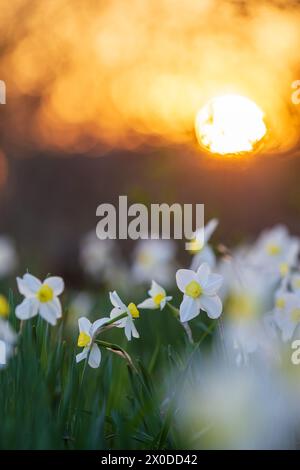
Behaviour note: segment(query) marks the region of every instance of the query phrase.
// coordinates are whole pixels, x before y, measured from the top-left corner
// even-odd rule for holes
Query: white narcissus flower
[[[130,337],[139,338],[139,334],[134,324],[134,319],[139,318],[139,312],[136,306],[133,302],[129,303],[128,306],[124,304],[118,295],[116,291],[109,293],[111,302],[114,307],[110,314],[110,318],[112,319],[117,317],[124,313],[127,313],[127,316],[121,319],[116,321],[115,325],[119,328],[125,328],[125,334],[129,342],[132,338]]]
[[[178,288],[184,293],[184,297],[180,307],[180,318],[181,322],[186,322],[194,318],[200,313],[200,309],[204,310],[210,318],[215,319],[221,315],[222,311],[222,303],[217,294],[217,292],[221,285],[223,280],[221,275],[211,273],[210,267],[207,263],[203,263],[196,272],[188,269],[179,269],[176,274],[176,280]]]
[[[274,318],[275,322],[281,331],[282,335],[282,340],[285,342],[292,338],[296,329],[300,324],[300,295],[279,289],[275,295],[275,299]]]
[[[295,294],[300,295],[300,275],[298,272],[291,275],[290,280],[292,290]]]
[[[147,309],[156,309],[160,308],[161,311],[165,306],[168,301],[172,300],[172,296],[167,296],[166,293],[165,289],[158,284],[153,280],[152,283],[151,288],[148,292],[150,298],[147,299],[138,305],[138,308]]]
[[[170,286],[171,282],[174,277],[175,270],[174,265],[176,248],[174,243],[172,240],[152,239],[145,239],[138,242],[134,253],[134,257],[132,269],[132,276],[135,283],[140,284],[151,282],[152,279],[155,279],[166,286]]]
[[[286,227],[281,225],[278,225],[271,229],[262,232],[254,246],[250,251],[248,261],[254,266],[266,272],[269,276],[273,276],[275,281],[285,277],[290,273],[291,268],[295,267],[297,263],[300,247],[300,242],[299,238],[290,236]]]
[[[52,325],[55,325],[62,314],[62,308],[58,296],[64,291],[64,280],[60,277],[51,277],[47,278],[42,282],[34,276],[28,273],[27,273],[21,278],[17,277],[17,282],[19,291],[25,298],[21,304],[16,307],[16,316],[21,320],[27,320],[39,314],[42,318]]]
[[[82,317],[78,319],[79,331],[79,335],[77,345],[80,347],[84,348],[82,352],[76,355],[76,361],[77,363],[84,360],[88,357],[88,363],[91,368],[98,368],[100,364],[101,360],[101,352],[98,346],[94,341],[98,331],[104,324],[110,320],[109,318],[102,318],[96,321],[92,324],[86,317]]]

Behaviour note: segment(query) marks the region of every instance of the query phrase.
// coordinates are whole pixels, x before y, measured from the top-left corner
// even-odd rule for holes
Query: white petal
[[[159,294],[162,294],[164,297],[166,294],[165,289],[163,288],[158,284],[154,281],[152,281],[151,290],[150,288],[149,292],[148,292],[151,297],[153,297]]]
[[[159,306],[154,302],[152,298],[149,298],[140,303],[137,307],[143,309],[157,309]]]
[[[206,225],[204,228],[204,243],[206,244],[209,240],[216,229],[219,223],[218,219],[211,219]]]
[[[200,309],[197,301],[191,297],[187,296],[184,296],[183,300],[180,306],[180,321],[183,323],[188,321],[196,317],[199,313]]]
[[[103,317],[103,318],[96,320],[92,325],[91,330],[91,332],[92,338],[102,326],[110,320],[111,319],[107,317]]]
[[[125,325],[125,334],[129,342],[131,340],[132,332],[134,325],[133,326],[133,321],[132,319],[128,317],[128,318]]]
[[[42,318],[52,325],[56,325],[58,312],[56,303],[52,301],[48,302],[42,303],[40,303],[39,308],[39,313]]]
[[[92,346],[89,357],[88,362],[89,366],[92,368],[98,368],[100,364],[101,360],[101,352],[97,344],[94,343]]]
[[[79,331],[82,332],[87,333],[85,334],[90,334],[92,325],[89,319],[85,317],[82,317],[78,319]]]
[[[223,278],[221,275],[217,274],[210,274],[208,277],[206,282],[204,286],[203,285],[205,294],[210,295],[214,295],[218,290],[221,286],[223,282]]]
[[[46,279],[45,279],[43,284],[46,284],[53,289],[53,291],[56,296],[61,294],[63,292],[64,288],[64,282],[62,278],[60,277],[50,277]]]
[[[204,295],[200,297],[199,302],[202,310],[206,311],[207,314],[209,318],[214,319],[219,318],[222,312],[222,303],[220,299],[217,295],[213,296],[208,296]]]
[[[113,308],[110,314],[110,319],[111,319],[115,318],[119,316],[123,313],[125,313],[117,307]],[[125,327],[126,321],[127,321],[127,317],[125,317],[119,320],[114,323],[118,328],[122,328]]]
[[[200,284],[201,285],[205,285],[209,275],[211,271],[210,266],[206,263],[202,263],[204,264],[201,264],[197,271],[196,275],[196,279]]]
[[[37,288],[36,290],[32,290],[28,285],[23,278],[21,278],[17,277],[17,283],[19,291],[21,294],[27,297],[30,297],[35,296]]]
[[[185,291],[186,285],[190,283],[191,281],[195,280],[196,274],[195,272],[187,269],[179,269],[176,273],[176,280],[178,288],[184,293]]]
[[[33,297],[32,298],[28,298],[24,299],[22,303],[16,307],[15,313],[17,318],[21,320],[26,320],[33,317],[37,315],[39,304],[37,298]]]
[[[54,297],[52,301],[52,302],[54,305],[56,310],[56,314],[57,318],[61,318],[62,314],[62,307],[60,301],[57,297]]]
[[[122,310],[122,312],[125,312],[126,310],[126,306],[122,301],[116,291],[109,293],[111,302],[113,306],[118,308]]]
[[[193,257],[192,261],[191,266],[190,268],[196,272],[202,263],[206,263],[213,268],[215,267],[216,263],[216,257],[212,249],[209,245],[206,245],[200,252],[195,254]]]
[[[132,322],[132,328],[131,326],[132,330],[132,336],[135,338],[139,338],[140,336],[134,324],[134,322]]]
[[[85,359],[86,359],[86,358],[88,354],[89,348],[87,347],[88,348],[84,348],[82,352],[76,355],[76,361],[77,363]]]
[[[282,326],[281,324],[282,334],[282,340],[285,342],[291,339],[294,333],[294,331],[297,325],[294,323],[288,322],[286,321]]]
[[[28,273],[27,273],[23,276],[23,280],[28,290],[32,292],[32,293],[36,293],[38,291],[42,284],[40,280],[34,276]]]
[[[163,310],[165,307],[167,302],[171,301],[172,300],[172,296],[167,296],[163,299],[162,300],[160,304],[160,310]]]

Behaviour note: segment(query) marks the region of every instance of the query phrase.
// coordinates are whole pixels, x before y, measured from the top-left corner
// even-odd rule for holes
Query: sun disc
[[[197,113],[195,125],[196,133],[199,143],[212,153],[224,155],[251,152],[259,141],[265,136],[267,129],[264,120],[264,113],[254,102],[247,98],[239,95],[228,94],[223,96],[216,97],[211,100]]]

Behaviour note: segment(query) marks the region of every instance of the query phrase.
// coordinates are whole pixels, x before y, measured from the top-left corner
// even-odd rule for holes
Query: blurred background
[[[229,245],[255,236],[261,229],[282,222],[294,233],[300,235],[300,149],[299,144],[300,106],[292,103],[292,83],[300,77],[299,45],[300,41],[300,1],[176,0],[55,0],[40,2],[33,0],[0,1],[0,79],[6,82],[6,104],[0,107],[0,233],[14,238],[23,269],[41,266],[48,272],[61,274],[76,285],[83,281],[77,250],[83,236],[97,226],[96,207],[103,202],[117,203],[119,195],[127,195],[130,202],[204,203],[206,218],[217,217],[221,220],[218,237]],[[215,157],[202,150],[196,140],[194,122],[197,111],[212,97],[227,92],[239,93],[253,99],[265,113],[268,132],[262,148],[254,155],[231,157]],[[125,241],[121,248],[125,255],[131,251],[133,242]]]

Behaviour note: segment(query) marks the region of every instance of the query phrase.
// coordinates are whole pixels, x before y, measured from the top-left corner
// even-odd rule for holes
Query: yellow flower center
[[[202,293],[202,288],[200,284],[196,281],[194,280],[187,284],[185,291],[186,295],[187,295],[195,299],[196,298],[198,298]]]
[[[80,332],[78,339],[78,343],[77,343],[79,347],[85,347],[89,345],[91,341],[91,337],[86,333],[84,332]]]
[[[131,302],[128,306],[128,309],[130,313],[133,318],[139,318],[140,314],[139,311],[134,303]]]
[[[45,284],[43,284],[36,294],[38,299],[41,303],[45,303],[51,301],[53,298],[53,290],[49,285]]]
[[[276,307],[280,309],[284,309],[285,307],[285,299],[282,298],[278,298],[276,301]]]
[[[0,316],[3,317],[8,317],[9,313],[10,313],[10,309],[9,304],[5,296],[1,295],[0,296]]]
[[[281,263],[279,267],[279,270],[282,277],[286,276],[289,272],[289,267],[287,263]]]
[[[234,318],[239,319],[249,319],[253,317],[256,313],[257,309],[257,304],[255,300],[252,296],[244,294],[235,294],[230,296],[228,301],[227,308],[228,313]]]
[[[159,306],[161,302],[165,297],[166,296],[162,293],[157,293],[159,294],[156,294],[153,298],[154,303],[158,306]]]
[[[138,255],[138,260],[140,264],[144,266],[148,266],[152,264],[153,259],[152,258],[149,254],[143,252]]]
[[[267,253],[271,256],[275,256],[281,253],[281,249],[279,245],[270,243],[270,244],[267,245],[266,249]]]
[[[192,254],[196,254],[194,253],[200,252],[203,247],[203,245],[195,238],[189,242],[189,252]]]
[[[295,288],[300,289],[300,278],[297,278],[294,282],[294,284]]]

